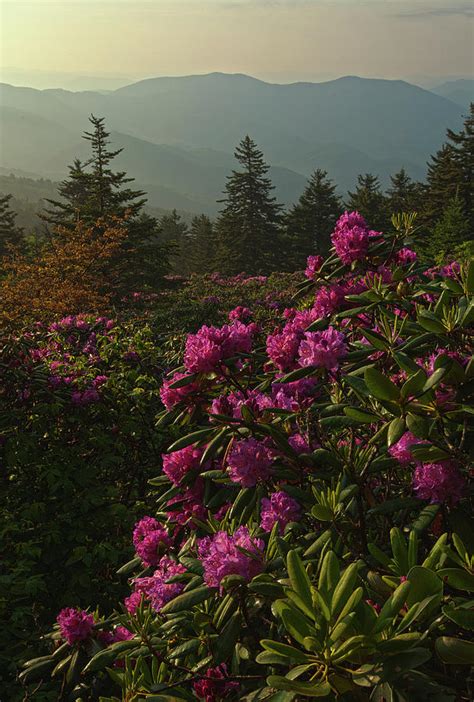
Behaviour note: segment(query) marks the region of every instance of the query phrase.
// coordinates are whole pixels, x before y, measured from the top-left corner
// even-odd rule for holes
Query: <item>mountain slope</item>
[[[73,157],[86,157],[87,145],[80,137],[91,112],[104,117],[116,145],[126,147],[118,163],[137,179],[138,184],[152,188],[159,207],[179,206],[183,209],[215,210],[213,203],[223,190],[226,176],[236,164],[231,155],[237,143],[247,133],[255,140],[273,166],[272,175],[277,186],[277,197],[285,203],[296,199],[304,184],[304,177],[317,167],[326,168],[343,191],[353,187],[358,173],[370,171],[379,174],[383,183],[387,184],[389,175],[404,165],[413,177],[423,178],[426,161],[442,144],[447,127],[459,128],[464,109],[444,97],[405,82],[347,77],[323,83],[270,84],[244,75],[210,74],[201,76],[147,79],[105,94],[91,91],[39,90],[0,85],[0,127],[2,134],[0,166],[35,172],[57,178],[62,176]]]
[[[460,79],[458,80],[448,81],[432,89],[431,91],[436,94],[444,97],[458,104],[464,108],[468,108],[470,103],[474,101],[474,79]]]

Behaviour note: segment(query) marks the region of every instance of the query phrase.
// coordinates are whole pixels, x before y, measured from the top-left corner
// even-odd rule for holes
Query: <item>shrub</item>
[[[63,615],[52,633],[51,655],[29,663],[20,676],[26,685],[49,676],[59,680],[64,699],[145,700],[229,699],[287,701],[318,697],[330,700],[469,700],[471,695],[467,673],[474,656],[470,632],[473,628],[474,550],[470,477],[472,437],[474,266],[433,268],[418,264],[412,250],[412,218],[395,218],[392,233],[372,232],[357,213],[341,217],[334,235],[335,250],[325,262],[308,266],[308,279],[299,285],[299,308],[287,309],[279,327],[262,333],[251,320],[235,320],[220,328],[205,326],[187,338],[183,364],[166,382],[167,407],[158,421],[159,428],[169,427],[174,439],[163,457],[163,471],[153,480],[155,508],[137,528],[139,554],[144,537],[153,545],[119,570],[130,578],[131,593],[110,619],[94,612],[94,625],[70,646],[63,630]],[[83,622],[89,614],[78,611],[67,615]]]

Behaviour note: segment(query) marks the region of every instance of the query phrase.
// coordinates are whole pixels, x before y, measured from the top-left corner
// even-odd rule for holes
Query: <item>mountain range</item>
[[[89,127],[88,115],[104,116],[114,147],[125,147],[114,163],[136,179],[136,184],[148,192],[150,205],[214,214],[228,174],[236,164],[232,154],[237,143],[247,134],[255,140],[270,164],[276,197],[285,204],[293,202],[300,194],[310,173],[316,168],[325,168],[343,193],[353,187],[358,173],[371,172],[379,175],[383,185],[388,184],[389,176],[403,166],[414,178],[423,179],[428,159],[443,143],[447,127],[458,129],[468,108],[469,97],[474,91],[474,81],[450,81],[430,91],[403,81],[346,77],[322,83],[271,84],[245,75],[215,73],[206,75],[148,79],[108,92],[74,92],[58,89],[39,90],[0,83],[0,167],[4,173],[10,170],[58,180],[67,173],[67,166],[75,157],[88,158],[88,145],[80,136]]]

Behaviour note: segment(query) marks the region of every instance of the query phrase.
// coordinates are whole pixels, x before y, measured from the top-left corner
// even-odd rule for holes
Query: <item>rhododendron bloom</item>
[[[403,248],[397,252],[396,256],[396,260],[398,264],[405,265],[409,265],[417,260],[417,256],[416,252],[408,248]]]
[[[272,457],[268,449],[263,442],[252,437],[248,439],[242,439],[234,442],[227,458],[228,472],[231,480],[245,487],[251,487],[255,486],[257,482],[266,480],[271,474]]]
[[[198,556],[202,563],[204,570],[204,580],[209,587],[219,587],[223,578],[229,575],[238,575],[242,577],[248,582],[263,570],[264,542],[260,539],[251,537],[247,527],[242,526],[238,528],[234,534],[230,535],[224,531],[219,531],[211,537],[205,537],[198,542]]]
[[[185,400],[189,396],[194,394],[199,387],[196,382],[191,382],[178,388],[169,387],[178,381],[188,377],[189,373],[176,372],[171,378],[165,379],[160,390],[160,397],[166,409],[169,411],[175,407],[179,403]]]
[[[241,306],[237,306],[237,307],[230,311],[228,315],[229,320],[232,321],[238,320],[243,322],[251,318],[252,314],[251,310],[249,308]]]
[[[167,508],[173,510],[166,513],[169,520],[183,526],[188,525],[191,529],[193,526],[192,518],[195,518],[202,521],[206,519],[207,512],[202,502],[204,493],[204,484],[202,479],[197,478],[191,486],[185,489],[167,501]]]
[[[369,243],[369,232],[364,218],[357,212],[345,212],[338,220],[334,231],[331,237],[331,240],[337,254],[343,263],[349,264],[355,261],[361,261],[366,257]]]
[[[279,528],[279,533],[282,534],[286,525],[291,522],[298,521],[301,515],[301,508],[297,501],[292,498],[285,491],[281,491],[272,494],[269,499],[264,497],[261,502],[261,526],[264,531],[269,532],[273,529],[274,524],[278,522]]]
[[[217,702],[217,700],[223,700],[227,698],[228,694],[234,690],[239,688],[239,683],[228,680],[228,673],[226,664],[222,663],[216,667],[207,669],[205,677],[198,681],[193,683],[193,688],[198,698],[202,699],[206,702]]]
[[[322,256],[318,255],[310,255],[307,259],[307,263],[305,271],[305,276],[310,279],[314,278],[315,273],[319,271],[324,260]]]
[[[412,446],[423,442],[411,433],[408,431],[403,434],[399,441],[392,445],[389,449],[389,454],[403,465],[407,465],[414,460],[410,449]]]
[[[141,595],[149,602],[151,607],[158,613],[164,605],[182,592],[184,585],[178,582],[168,583],[167,581],[177,575],[185,573],[186,569],[181,565],[167,556],[163,556],[158,563],[158,567],[151,577],[136,578],[133,582],[136,594]],[[138,606],[140,599],[136,597],[132,601],[128,598],[129,606]]]
[[[413,478],[413,488],[418,498],[428,500],[432,503],[445,503],[456,504],[464,495],[466,486],[464,478],[455,464],[450,461],[443,461],[443,462],[427,464],[420,464],[416,469]]]
[[[63,639],[70,645],[88,639],[92,634],[94,623],[94,619],[93,615],[87,613],[86,611],[73,608],[64,608],[59,613],[56,620],[59,625],[60,632]]]
[[[163,472],[166,474],[173,484],[178,485],[190,470],[199,468],[200,461],[203,451],[192,446],[188,446],[184,448],[171,453],[162,455],[163,463]]]
[[[325,368],[329,370],[337,369],[339,365],[339,360],[347,354],[347,346],[345,342],[345,336],[332,327],[328,327],[325,331],[306,332],[304,338],[299,347],[298,364],[303,367],[308,367],[312,366]]]
[[[313,401],[317,391],[317,381],[313,378],[304,378],[299,380],[288,383],[273,383],[272,388],[272,396],[275,407],[286,410],[296,412],[310,405]]]
[[[157,565],[159,558],[159,553],[171,546],[172,540],[166,529],[156,520],[150,517],[145,517],[136,524],[133,535],[133,541],[136,553],[141,559],[144,565],[148,567]]]
[[[334,284],[333,285],[319,288],[316,293],[313,308],[316,318],[324,318],[339,310],[345,300],[345,290],[340,284]]]
[[[294,365],[299,346],[300,340],[299,335],[293,332],[287,331],[273,333],[267,337],[266,346],[267,353],[270,359],[278,369],[283,371],[288,370]]]

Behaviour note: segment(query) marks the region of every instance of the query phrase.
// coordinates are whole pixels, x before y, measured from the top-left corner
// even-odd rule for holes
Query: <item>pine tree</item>
[[[348,210],[356,210],[366,219],[368,223],[373,229],[383,231],[390,225],[390,218],[388,212],[387,200],[382,193],[378,177],[368,173],[364,175],[359,175],[356,190],[348,193],[349,197],[346,206]]]
[[[58,190],[61,200],[46,199],[49,205],[40,215],[45,223],[55,228],[60,227],[71,230],[75,228],[79,221],[88,226],[97,226],[97,222],[101,221],[103,227],[113,226],[114,222],[125,221],[128,235],[122,246],[120,254],[130,263],[124,269],[126,273],[123,281],[124,287],[151,286],[156,287],[163,274],[168,270],[170,251],[160,241],[160,231],[157,220],[143,211],[146,200],[143,190],[133,190],[127,185],[135,179],[128,177],[125,172],[112,170],[112,161],[121,153],[122,149],[110,150],[109,134],[104,127],[104,119],[91,115],[89,120],[93,128],[90,132],[85,132],[83,138],[90,143],[92,157],[84,163],[77,159],[69,168],[69,176],[60,185]]]
[[[0,259],[7,254],[10,246],[20,244],[23,237],[23,230],[15,225],[16,214],[10,207],[11,194],[0,196]]]
[[[464,215],[461,201],[459,197],[455,197],[449,202],[444,211],[442,217],[435,226],[428,245],[428,256],[441,263],[448,259],[452,259],[456,257],[456,252],[461,249],[469,241],[469,224]]]
[[[388,206],[390,214],[394,214],[404,212],[411,212],[418,211],[422,203],[421,199],[422,195],[422,184],[413,181],[403,167],[396,173],[390,177],[391,183],[391,187],[387,189],[386,194],[388,201]]]
[[[246,136],[239,144],[234,154],[242,169],[238,171],[234,170],[228,178],[222,202],[224,206],[217,223],[219,242],[217,257],[217,266],[222,273],[237,273],[243,271],[254,274],[270,272],[278,262],[280,257],[279,244],[279,226],[282,206],[278,204],[272,194],[273,187],[267,175],[269,167],[264,160],[263,154],[250,137]]]
[[[214,272],[214,260],[216,253],[216,237],[212,222],[208,216],[203,214],[193,218],[187,241],[188,254],[186,258],[190,272],[203,273]]]
[[[290,270],[297,270],[304,267],[307,257],[312,254],[326,254],[330,246],[330,237],[338,217],[342,211],[342,203],[336,192],[336,187],[327,176],[327,171],[317,169],[312,175],[306,187],[297,204],[293,205],[284,218],[285,230],[284,236],[286,256],[285,267]]]

